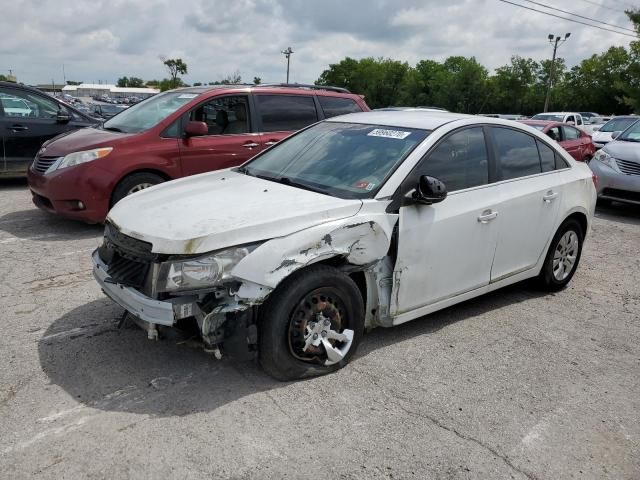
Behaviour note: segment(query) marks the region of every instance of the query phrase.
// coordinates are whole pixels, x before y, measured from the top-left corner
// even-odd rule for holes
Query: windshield
[[[562,115],[546,114],[538,114],[530,118],[533,120],[543,120],[552,121],[563,122],[564,118]]]
[[[240,168],[240,172],[343,198],[371,198],[393,171],[415,147],[427,137],[429,131],[398,127],[335,122],[321,122],[293,136],[262,154]]]
[[[200,94],[194,93],[189,93],[178,91],[171,91],[153,96],[146,100],[128,108],[104,123],[103,128],[128,133],[135,133],[143,131],[153,127],[172,114],[185,104],[191,101]]]
[[[545,129],[546,125],[535,124],[527,123],[527,125],[531,126],[536,129],[541,131]]]
[[[618,140],[640,142],[640,122],[636,122],[631,126],[624,131],[617,139]]]
[[[101,111],[114,114],[118,113],[127,108],[128,107],[116,105],[101,105],[100,107]]]
[[[626,130],[629,126],[638,121],[638,118],[621,118],[617,119],[613,118],[602,126],[599,130],[601,132],[607,132],[622,131]]]

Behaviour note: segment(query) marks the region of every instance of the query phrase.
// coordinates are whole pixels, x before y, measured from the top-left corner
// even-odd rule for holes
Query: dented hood
[[[153,244],[153,252],[167,254],[198,254],[287,235],[319,224],[353,216],[361,209],[361,200],[347,200],[329,196],[227,170],[223,170],[172,181],[136,193],[119,202],[109,213],[107,220],[125,234]]]

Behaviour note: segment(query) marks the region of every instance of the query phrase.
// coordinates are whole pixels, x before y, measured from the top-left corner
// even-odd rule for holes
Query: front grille
[[[640,163],[635,162],[627,160],[616,159],[616,162],[621,172],[628,175],[640,175]]]
[[[98,252],[99,256],[107,266],[107,272],[113,281],[117,283],[139,289],[143,288],[146,276],[152,263],[156,259],[156,255],[151,252],[151,244],[126,235],[117,230],[114,226],[107,222],[105,226],[104,241]]]
[[[616,198],[623,200],[627,200],[636,202],[640,202],[640,192],[636,192],[624,190],[610,188],[606,188],[602,190],[602,195],[609,197]]]
[[[53,156],[37,156],[34,161],[31,167],[32,170],[38,173],[43,174],[61,157]]]

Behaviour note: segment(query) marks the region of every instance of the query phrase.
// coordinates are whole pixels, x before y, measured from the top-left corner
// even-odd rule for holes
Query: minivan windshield
[[[618,136],[616,140],[628,141],[635,142],[640,142],[640,122],[637,122],[631,126],[624,131],[620,136]]]
[[[161,93],[128,108],[104,123],[103,128],[120,132],[129,133],[135,133],[143,131],[153,127],[172,114],[185,104],[191,101],[199,95],[198,93],[190,93],[182,91],[168,91],[170,92]]]
[[[260,155],[238,169],[242,173],[342,198],[371,198],[388,177],[410,152],[428,136],[429,131],[402,127],[336,122],[327,121],[317,124],[291,137]]]
[[[638,121],[639,118],[613,118],[602,126],[599,130],[601,132],[607,132],[622,131],[628,128],[629,126]]]

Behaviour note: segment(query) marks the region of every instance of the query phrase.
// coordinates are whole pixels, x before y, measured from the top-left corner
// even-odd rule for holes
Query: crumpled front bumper
[[[153,299],[144,295],[133,288],[118,284],[111,280],[107,272],[107,266],[100,258],[96,249],[92,255],[94,277],[101,287],[104,293],[112,300],[121,306],[131,314],[140,319],[150,323],[169,326],[173,326],[176,319],[184,317],[184,303],[177,305],[168,301],[161,301]],[[180,308],[183,314],[178,317],[175,312],[176,307]]]

